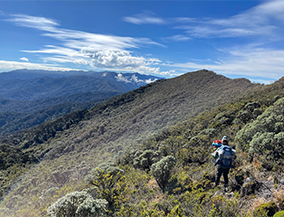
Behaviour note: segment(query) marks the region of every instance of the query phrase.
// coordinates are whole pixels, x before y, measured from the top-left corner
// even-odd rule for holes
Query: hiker
[[[234,167],[234,160],[236,157],[235,152],[228,144],[228,140],[226,136],[224,136],[221,141],[222,145],[216,149],[214,153],[212,153],[212,155],[215,159],[215,167],[217,164],[217,170],[215,180],[215,186],[216,188],[219,184],[220,179],[223,173],[223,175],[225,183],[224,188],[225,186],[225,191],[228,191],[228,182],[229,184],[228,176],[230,168]],[[214,144],[213,142],[212,146]]]

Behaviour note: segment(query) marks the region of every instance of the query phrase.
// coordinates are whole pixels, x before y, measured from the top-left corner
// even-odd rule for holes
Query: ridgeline
[[[107,200],[106,216],[235,216],[240,215],[247,216],[249,211],[253,212],[252,208],[258,208],[254,199],[262,200],[258,193],[263,190],[267,180],[281,181],[277,173],[282,172],[281,150],[276,156],[274,144],[281,144],[283,128],[283,92],[284,82],[283,78],[271,85],[253,84],[245,79],[229,79],[210,71],[204,70],[190,73],[168,80],[161,80],[114,98],[90,109],[77,111],[43,124],[17,135],[12,135],[2,140],[2,147],[10,147],[18,155],[27,157],[9,158],[1,173],[9,177],[2,180],[3,198],[1,212],[3,216],[41,216],[47,215],[47,208],[58,199],[73,191],[80,191],[84,188],[95,188],[89,193],[95,197]],[[214,168],[210,154],[212,150],[211,144],[213,140],[219,139],[224,135],[228,135],[231,144],[237,146],[237,167],[230,175],[230,194],[221,194],[222,189],[212,189],[214,181]],[[271,200],[263,199],[263,202],[275,201],[279,211],[280,205],[272,191],[279,186],[269,186]],[[264,139],[269,134],[271,140],[262,143],[253,137],[259,132]],[[262,127],[264,122],[273,117],[268,127]],[[160,171],[165,171],[166,177],[161,176]],[[6,156],[7,152],[3,149],[2,156]],[[263,149],[270,144],[268,151]],[[101,170],[92,170],[99,166]],[[272,127],[277,124],[277,129]],[[249,186],[247,180],[251,181]]]

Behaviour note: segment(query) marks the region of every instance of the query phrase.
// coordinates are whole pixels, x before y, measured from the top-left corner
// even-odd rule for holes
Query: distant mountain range
[[[0,98],[11,100],[36,100],[48,97],[52,97],[69,96],[73,94],[93,92],[116,92],[120,94],[137,88],[160,79],[162,78],[148,75],[143,75],[136,73],[127,73],[125,74],[113,72],[71,71],[72,72],[43,71],[21,70],[12,71],[4,73],[0,73]]]
[[[143,83],[150,83],[150,82],[155,80],[156,79],[160,79],[160,77],[153,76],[136,73],[118,73],[110,71],[97,72],[93,71],[58,71],[36,70],[31,70],[24,69],[20,70],[13,70],[15,71],[4,72],[0,73],[0,80],[6,80],[21,79],[21,80],[37,78],[43,77],[58,78],[66,77],[79,76],[101,77],[113,78],[111,77],[117,77],[118,81],[121,75],[124,79],[121,79],[129,83],[132,82],[138,82],[138,80]]]
[[[149,75],[144,75],[136,73],[119,73],[106,71],[104,72],[82,71],[53,71],[31,70],[15,70],[15,71],[0,73],[0,135],[20,130],[37,125],[45,121],[51,120],[58,117],[79,109],[87,109],[110,98],[138,88],[162,78]]]

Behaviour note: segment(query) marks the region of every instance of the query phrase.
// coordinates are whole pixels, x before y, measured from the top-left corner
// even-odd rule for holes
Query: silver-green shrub
[[[84,190],[79,192],[77,191],[70,193],[59,199],[54,203],[50,206],[48,207],[47,212],[48,216],[54,217],[71,216],[77,217],[90,216],[105,216],[107,201],[103,199],[95,199],[89,194],[85,191]]]
[[[153,164],[151,168],[152,173],[160,188],[164,191],[168,182],[171,177],[171,172],[175,164],[176,160],[173,156],[167,156],[165,157],[164,157],[159,161],[158,162]]]
[[[261,115],[254,121],[245,125],[237,134],[235,138],[235,141],[239,148],[246,151],[250,150],[250,153],[258,153],[262,154],[266,149],[276,148],[275,144],[280,143],[282,136],[282,132],[284,132],[284,97],[275,102],[273,106],[270,107]],[[273,147],[270,146],[273,145]]]

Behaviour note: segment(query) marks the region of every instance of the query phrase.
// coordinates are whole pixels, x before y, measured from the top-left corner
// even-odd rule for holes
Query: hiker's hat
[[[222,144],[226,144],[227,145],[228,144],[228,140],[226,136],[225,135],[222,139]]]

